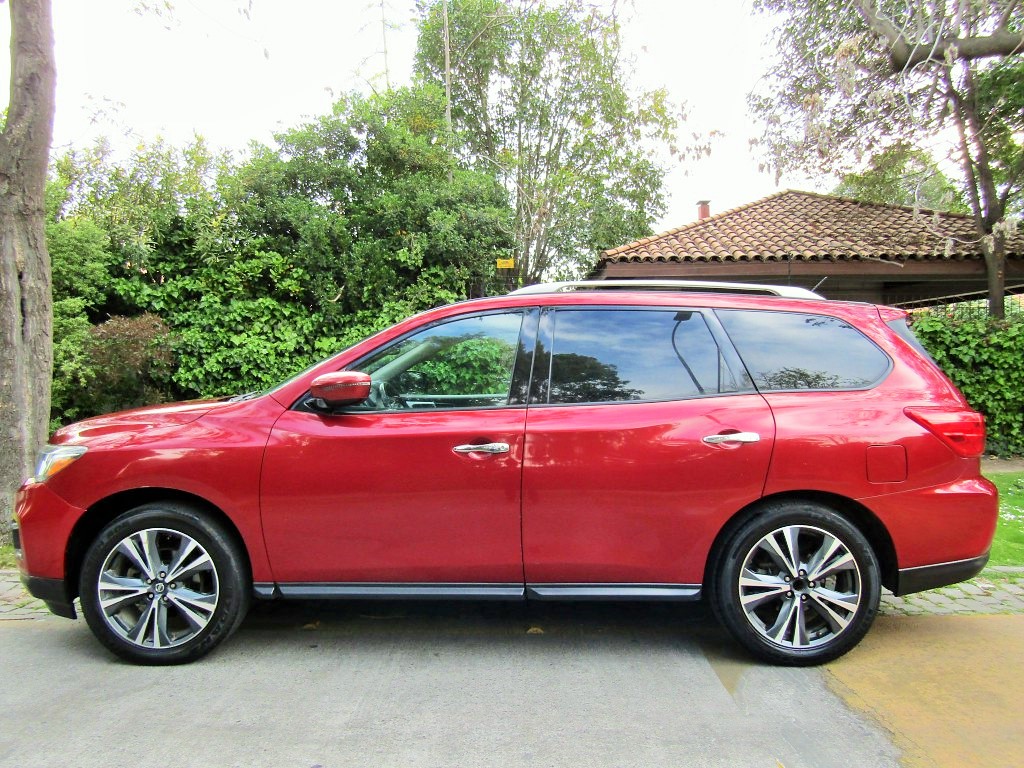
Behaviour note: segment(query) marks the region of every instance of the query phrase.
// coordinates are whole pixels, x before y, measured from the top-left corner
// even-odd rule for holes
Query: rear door
[[[567,307],[546,310],[542,317],[526,433],[523,486],[523,542],[526,582],[536,596],[643,594],[684,596],[702,582],[706,556],[713,538],[730,515],[761,496],[774,441],[774,421],[768,405],[755,390],[713,313],[698,310],[609,307]]]

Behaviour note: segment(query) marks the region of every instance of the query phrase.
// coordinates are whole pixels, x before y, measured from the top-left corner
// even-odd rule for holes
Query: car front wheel
[[[104,529],[89,548],[82,566],[80,588],[82,608],[91,630],[103,644],[122,658],[142,664],[174,664],[188,662],[203,656],[230,635],[241,622],[248,607],[250,586],[246,561],[237,543],[218,525],[193,507],[172,503],[146,504],[120,516]]]
[[[850,650],[866,634],[877,612],[880,598],[879,566],[869,543],[857,528],[833,510],[812,503],[787,503],[771,505],[742,525],[726,543],[712,578],[712,605],[723,624],[744,647],[763,660],[790,665],[811,665],[833,660]]]

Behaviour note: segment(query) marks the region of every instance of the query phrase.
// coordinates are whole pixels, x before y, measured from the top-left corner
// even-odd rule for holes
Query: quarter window
[[[549,403],[584,403],[681,399],[737,391],[738,387],[703,316],[698,312],[682,311],[602,309],[598,310],[565,310],[554,312],[553,339],[550,362]]]
[[[889,369],[890,360],[877,346],[851,325],[835,317],[811,314],[761,311],[719,310],[717,314],[748,369],[758,388],[763,391],[824,390],[843,390],[868,388],[882,378]]]

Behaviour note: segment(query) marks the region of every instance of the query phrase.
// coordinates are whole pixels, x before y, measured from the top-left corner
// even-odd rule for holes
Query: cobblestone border
[[[897,597],[887,593],[883,595],[880,613],[891,615],[954,614],[1024,614],[1024,568],[993,567],[987,569],[979,576],[969,581],[928,591]]]
[[[885,615],[1024,614],[1024,568],[993,567],[985,570],[981,575],[972,580],[955,585],[901,597],[897,597],[887,592],[883,594],[879,614]],[[17,571],[0,571],[0,621],[44,619],[52,616],[42,601],[33,598],[24,591]]]
[[[0,621],[9,620],[27,620],[44,618],[51,615],[43,602],[32,597],[25,591],[20,581],[20,577],[18,571],[0,570]]]

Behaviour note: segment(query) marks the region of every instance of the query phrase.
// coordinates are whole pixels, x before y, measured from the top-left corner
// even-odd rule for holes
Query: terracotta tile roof
[[[872,259],[907,260],[981,259],[981,251],[971,216],[863,202],[815,193],[787,190],[678,228],[604,252],[600,263],[716,261],[781,261],[791,259],[826,261]],[[1008,244],[1008,257],[1024,257],[1024,227]]]

